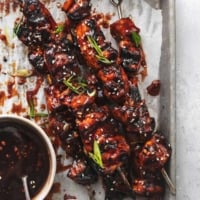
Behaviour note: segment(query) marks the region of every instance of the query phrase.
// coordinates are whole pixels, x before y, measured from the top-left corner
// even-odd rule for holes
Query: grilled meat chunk
[[[75,31],[76,36],[78,44],[79,47],[82,55],[85,60],[86,64],[95,70],[98,70],[107,65],[115,63],[118,55],[117,51],[113,48],[111,47],[111,43],[105,41],[105,37],[99,26],[97,24],[94,19],[90,18],[82,21],[76,26]],[[103,62],[100,58],[101,57],[105,58]]]
[[[131,36],[133,32],[139,33],[140,29],[137,27],[136,26],[133,21],[129,18],[121,18],[110,25],[110,31],[112,36],[119,42],[119,41],[128,39],[129,41],[131,38]]]
[[[62,9],[66,12],[69,19],[74,21],[78,21],[81,20],[90,15],[91,8],[90,1],[91,0],[75,0],[77,1],[72,0],[69,0],[65,1],[62,7]]]
[[[115,106],[112,111],[113,117],[121,122],[124,126],[127,133],[130,143],[131,145],[131,142],[135,143],[135,141],[145,141],[150,138],[152,133],[154,130],[155,126],[155,122],[154,118],[150,117],[148,110],[144,101],[143,100],[141,101],[136,103],[132,105],[128,105],[124,104],[123,106]]]
[[[156,180],[146,179],[135,179],[132,187],[135,194],[142,196],[151,197],[150,199],[156,200],[155,199],[159,200],[161,195],[164,193],[164,187],[163,183],[155,181]]]
[[[169,144],[166,141],[165,137],[157,134],[154,134],[151,138],[150,140],[146,141],[140,152],[137,154],[136,158],[138,167],[142,170],[146,171],[155,172],[160,171],[165,165],[169,159],[171,154],[171,148]]]
[[[69,170],[67,176],[73,180],[77,183],[83,185],[89,185],[96,182],[98,180],[98,176],[96,172],[92,169],[85,157],[84,157],[81,159],[74,160],[72,166]]]
[[[26,0],[25,2],[24,0],[23,8],[22,8],[24,16],[26,17],[27,21],[27,23],[35,27],[38,26],[40,27],[45,25],[54,30],[55,29],[57,25],[51,14],[47,8],[46,9],[45,5],[38,0]]]
[[[128,79],[123,69],[123,68],[110,65],[99,70],[97,77],[99,78],[103,85],[103,90],[104,94],[107,98],[108,99],[115,102],[122,102],[124,101],[126,96],[129,91]]]
[[[80,74],[80,69],[77,62],[73,47],[70,41],[64,38],[60,38],[62,39],[56,41],[56,42],[49,43],[44,52],[44,58],[48,71],[52,78],[54,82],[62,82],[66,79],[72,76],[75,76]]]
[[[39,73],[40,74],[44,75],[48,74],[48,70],[46,65],[45,63],[44,56],[44,52],[42,48],[34,48],[36,49],[31,49],[28,54],[28,57],[29,61],[33,67],[35,71]]]
[[[42,45],[49,42],[51,39],[51,32],[55,30],[57,26],[57,25],[51,14],[45,6],[40,1],[36,0],[26,0],[22,5],[22,11],[24,15],[25,18],[22,18],[20,22],[19,21],[15,29],[15,32],[19,39],[26,45],[30,47],[31,46]]]
[[[141,45],[141,37],[139,34],[140,30],[135,25],[133,21],[129,18],[123,18],[119,20],[110,25],[110,31],[112,35],[116,40],[118,43],[119,47],[120,63],[127,72],[130,77],[138,74],[138,73],[141,69],[141,68],[146,66],[146,64],[144,52]]]

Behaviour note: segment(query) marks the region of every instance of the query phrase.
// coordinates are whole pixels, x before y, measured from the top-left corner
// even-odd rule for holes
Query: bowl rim
[[[42,200],[47,196],[51,189],[55,178],[56,170],[56,154],[52,143],[46,133],[36,122],[32,121],[29,119],[18,115],[12,114],[3,114],[1,115],[0,116],[0,123],[2,119],[3,120],[13,120],[16,122],[20,122],[26,124],[37,131],[43,140],[43,142],[47,145],[45,145],[47,149],[49,157],[49,165],[50,165],[49,169],[49,173],[47,178],[43,186],[37,194],[33,197],[32,196],[32,200]]]

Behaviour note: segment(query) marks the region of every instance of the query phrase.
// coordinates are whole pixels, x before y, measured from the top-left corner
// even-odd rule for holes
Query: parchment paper
[[[21,17],[22,13],[18,9],[14,12],[11,7],[10,14],[6,15],[5,11],[0,13],[0,26],[1,34],[5,35],[7,39],[8,45],[0,40],[0,91],[4,91],[6,96],[9,96],[7,85],[8,82],[13,82],[13,90],[14,96],[9,98],[4,98],[4,96],[0,95],[0,114],[12,113],[13,103],[17,105],[22,105],[25,111],[14,114],[22,115],[26,115],[29,111],[28,105],[26,99],[26,90],[35,87],[35,77],[28,78],[25,84],[20,85],[18,78],[10,76],[10,73],[14,73],[18,69],[26,68],[31,69],[31,66],[27,58],[27,49],[18,39],[13,33],[14,22],[17,17]],[[136,0],[124,0],[122,4],[122,9],[123,17],[131,17],[140,29],[141,33],[143,48],[145,52],[148,69],[148,75],[143,82],[139,82],[139,86],[141,94],[145,99],[149,109],[151,116],[155,117],[157,125],[159,122],[158,118],[159,100],[159,96],[153,97],[147,94],[146,87],[154,80],[159,78],[159,67],[161,53],[162,35],[162,15],[161,10],[153,8],[150,5],[154,4],[156,8],[159,4],[155,4],[155,0],[151,1]],[[65,193],[75,197],[79,200],[89,200],[88,193],[92,191],[75,183],[66,177],[66,172],[64,173],[60,173],[56,175],[55,182],[59,182],[61,184],[60,189],[60,193],[55,193],[53,196],[53,200],[62,200]],[[92,0],[91,3],[97,12],[112,13],[116,13],[112,18],[111,22],[117,20],[118,18],[117,10],[110,4],[109,0]],[[63,0],[58,1],[53,1],[46,4],[56,21],[59,22],[64,21],[65,15],[57,6],[59,3],[63,4]],[[104,193],[100,179],[98,183],[93,185],[95,191],[94,200],[104,200]],[[38,104],[37,109],[39,113],[41,109],[40,105],[45,103],[43,88],[41,88],[38,93],[37,98]],[[65,160],[65,153],[60,149],[60,153],[62,156],[62,161],[64,164],[71,163],[71,160]],[[114,47],[116,42],[110,36],[109,30],[105,29],[104,31],[108,40],[112,40]],[[42,112],[46,112],[44,109]],[[45,87],[45,82],[43,84]]]

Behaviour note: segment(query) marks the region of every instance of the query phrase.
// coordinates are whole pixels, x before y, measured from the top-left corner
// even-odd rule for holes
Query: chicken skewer
[[[138,35],[139,30],[129,18],[123,18],[119,17],[121,18],[116,22],[112,24],[111,25],[111,33],[115,39],[119,42],[119,46],[120,46],[122,53],[123,51],[123,42],[121,41],[120,43],[120,40],[122,40],[126,41],[124,43],[125,48],[128,47],[128,49],[134,52],[135,51],[137,51],[137,48],[140,48],[140,36]],[[172,182],[163,166],[160,170],[172,194],[176,194],[176,190],[174,185]],[[138,67],[136,68],[136,72],[139,70],[140,66],[145,64],[144,54],[142,48],[140,52],[141,57],[139,58],[143,61],[138,63]],[[133,48],[131,49],[128,43],[130,43],[131,42],[127,41],[127,33],[132,34],[132,38],[136,48]],[[121,6],[121,1],[115,2],[114,0],[110,0],[113,5],[113,6],[117,7],[118,11]],[[129,72],[131,70],[132,72],[132,68],[128,68],[130,67],[126,68]],[[125,35],[121,32],[122,30],[124,31]],[[135,39],[133,33],[136,33],[135,35]],[[125,28],[126,30],[125,32],[124,30]],[[120,54],[123,55],[123,53]],[[130,31],[131,29],[131,33]]]
[[[48,110],[50,113],[49,117],[48,134],[59,138],[64,149],[67,154],[68,155],[75,159],[73,166],[69,171],[68,176],[76,182],[85,185],[91,184],[97,181],[97,175],[88,163],[83,150],[80,138],[75,128],[74,118],[70,111],[65,107],[60,100],[62,96],[70,98],[69,108],[77,107],[76,100],[82,98],[82,104],[78,106],[86,104],[84,100],[90,98],[89,102],[92,102],[93,97],[90,95],[71,94],[67,86],[63,82],[65,81],[72,86],[77,93],[82,92],[80,90],[84,89],[84,83],[77,82],[82,87],[78,89],[68,81],[69,78],[81,76],[79,67],[74,52],[72,43],[67,39],[65,34],[58,32],[57,25],[50,13],[40,1],[33,0],[23,2],[22,7],[24,17],[18,25],[18,29],[15,31],[20,40],[29,48],[29,55],[28,53],[29,60],[33,67],[40,75],[45,76],[50,75],[49,87],[45,91]],[[65,94],[61,94],[61,92],[65,92]],[[45,37],[49,38],[46,41]],[[73,79],[73,81],[78,82]]]

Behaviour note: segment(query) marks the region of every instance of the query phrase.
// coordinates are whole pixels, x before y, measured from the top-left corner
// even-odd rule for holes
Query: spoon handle
[[[27,181],[27,176],[23,176],[22,179],[24,189],[25,193],[26,200],[31,200],[28,188]]]

